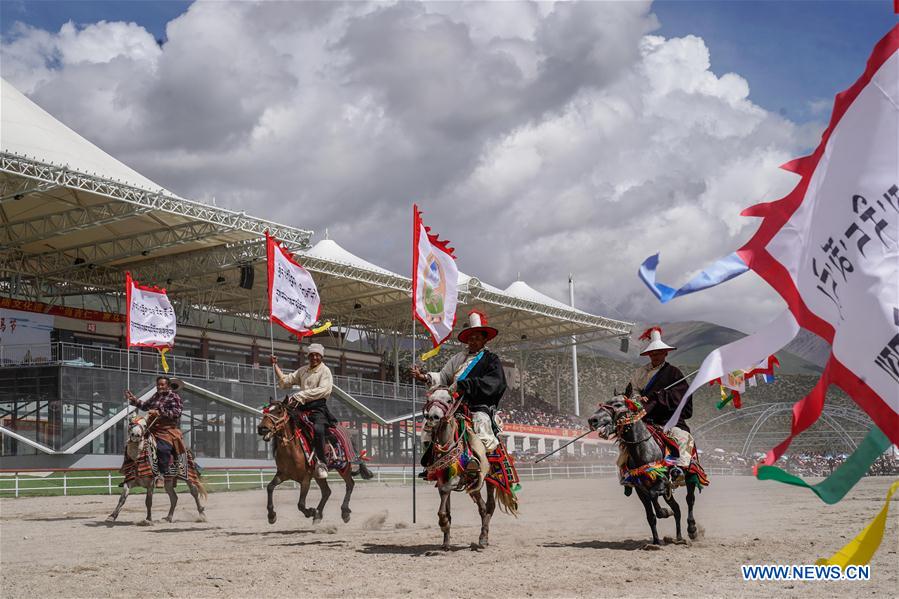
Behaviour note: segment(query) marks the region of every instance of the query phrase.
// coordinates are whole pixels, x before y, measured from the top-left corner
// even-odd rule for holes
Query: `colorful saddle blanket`
[[[137,460],[133,460],[126,454],[122,465],[119,470],[124,479],[120,486],[140,478],[155,478],[160,475],[155,443],[151,437],[145,442]],[[201,475],[199,467],[194,460],[192,453],[188,449],[185,454],[175,455],[174,460],[168,471],[161,474],[166,478],[180,479],[186,482],[197,484]]]
[[[501,441],[494,451],[488,454],[488,460],[490,464],[490,471],[485,480],[496,487],[500,490],[514,495],[520,488],[520,478],[515,467],[513,458],[507,452],[504,445]]]
[[[665,433],[661,428],[651,424],[647,424],[647,428],[651,435],[662,451],[664,456],[662,460],[633,469],[622,468],[620,480],[622,485],[629,486],[650,484],[659,478],[668,476],[668,469],[674,466],[679,455],[679,449],[676,441]],[[697,485],[700,490],[709,485],[709,479],[700,463],[698,454],[695,445],[692,449],[690,466],[684,470],[684,484],[692,482]],[[622,451],[626,450],[622,446]],[[682,486],[678,484],[674,486]]]
[[[342,472],[351,466],[354,461],[360,458],[356,453],[346,430],[340,426],[330,426],[328,431],[325,443],[325,452],[328,469]],[[304,452],[308,464],[314,465],[316,460],[312,443],[314,438],[314,426],[307,413],[299,411],[295,413],[295,418],[298,425],[296,429],[296,435]]]

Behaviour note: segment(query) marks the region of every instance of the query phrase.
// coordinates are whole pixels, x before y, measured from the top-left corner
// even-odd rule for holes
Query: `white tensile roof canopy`
[[[0,114],[0,294],[60,304],[86,298],[108,310],[120,311],[125,270],[142,282],[165,287],[179,312],[179,323],[204,325],[209,312],[238,317],[248,333],[267,336],[267,312],[264,231],[268,231],[287,245],[314,275],[322,298],[323,316],[338,326],[382,333],[410,334],[411,279],[361,259],[328,238],[311,246],[312,232],[179,197],[131,169],[45,112],[4,80]],[[483,309],[500,332],[499,344],[535,343],[577,335],[583,341],[629,334],[633,324],[577,311],[517,281],[504,291],[460,273],[459,326],[470,309]],[[240,287],[242,273],[245,281],[251,269],[254,280],[250,290]]]

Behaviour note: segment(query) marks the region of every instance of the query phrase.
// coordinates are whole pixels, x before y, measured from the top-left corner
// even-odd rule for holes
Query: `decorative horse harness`
[[[315,433],[307,429],[311,427],[308,422],[303,422],[300,417],[294,417],[287,406],[283,406],[283,414],[277,418],[266,405],[263,409],[263,414],[268,415],[272,422],[271,429],[273,437],[277,437],[282,444],[286,446],[293,442],[297,442],[305,455],[307,462],[312,464],[315,459],[310,436]],[[334,442],[329,441],[327,434],[325,440],[326,458],[330,457],[330,462],[327,467],[342,471],[347,467],[354,458],[355,454],[348,439],[337,427],[328,427],[328,431],[334,438]],[[286,432],[286,424],[291,418],[295,418],[296,434],[292,437]],[[368,459],[363,451],[357,458],[364,461]],[[327,454],[330,447],[330,456]]]

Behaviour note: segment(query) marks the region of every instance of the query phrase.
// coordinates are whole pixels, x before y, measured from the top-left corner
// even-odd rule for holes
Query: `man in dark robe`
[[[463,404],[467,405],[471,413],[474,430],[490,454],[500,444],[494,430],[494,415],[500,401],[507,388],[504,371],[499,356],[488,349],[485,344],[499,333],[495,328],[487,326],[486,318],[481,312],[473,311],[469,315],[468,326],[461,331],[458,337],[459,341],[467,345],[467,349],[452,356],[440,371],[425,373],[416,365],[412,366],[411,373],[416,379],[427,384],[431,389],[442,386],[459,395]],[[422,466],[429,464],[429,450],[422,457]]]
[[[681,370],[666,361],[668,353],[676,348],[663,342],[661,338],[662,328],[654,327],[645,332],[640,339],[649,339],[649,343],[640,355],[649,357],[650,362],[634,371],[628,386],[628,394],[634,391],[639,392],[646,414],[644,421],[662,428],[673,415],[689,386]],[[683,468],[689,467],[694,441],[685,419],[692,417],[692,397],[687,400],[676,425],[667,434],[676,441],[679,449],[679,456],[671,474],[676,479],[683,476]]]

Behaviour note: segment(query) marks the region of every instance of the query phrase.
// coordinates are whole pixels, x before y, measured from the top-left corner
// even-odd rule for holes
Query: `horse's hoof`
[[[275,512],[272,512],[268,514],[268,522],[269,524],[273,524],[277,521],[277,517]]]
[[[660,544],[652,543],[646,543],[642,548],[643,550],[652,551],[661,550],[662,548]]]
[[[441,550],[446,552],[450,551],[451,548],[449,544],[444,544],[441,546]]]
[[[341,517],[344,523],[348,523],[350,521],[351,517],[351,516],[350,512],[343,512]]]
[[[471,551],[481,551],[485,548],[483,544],[479,543],[471,543],[470,548]]]
[[[686,540],[682,537],[675,539],[672,543],[678,545],[683,545],[688,546],[690,543]]]
[[[173,522],[173,517],[167,516],[162,519],[162,520],[166,522],[171,523]]]
[[[660,508],[660,510],[656,513],[657,518],[662,519],[671,517],[673,515],[673,511],[667,508]]]
[[[109,515],[105,520],[106,523],[111,524],[115,522],[116,521],[116,517],[112,515]]]
[[[139,526],[151,526],[153,525],[153,521],[148,519],[145,519],[140,521],[136,524]]]
[[[199,513],[197,518],[197,522],[199,522],[203,523],[207,522],[207,518],[205,514],[203,513]]]
[[[313,525],[317,525],[322,522],[323,518],[322,516],[315,516],[313,519]]]

